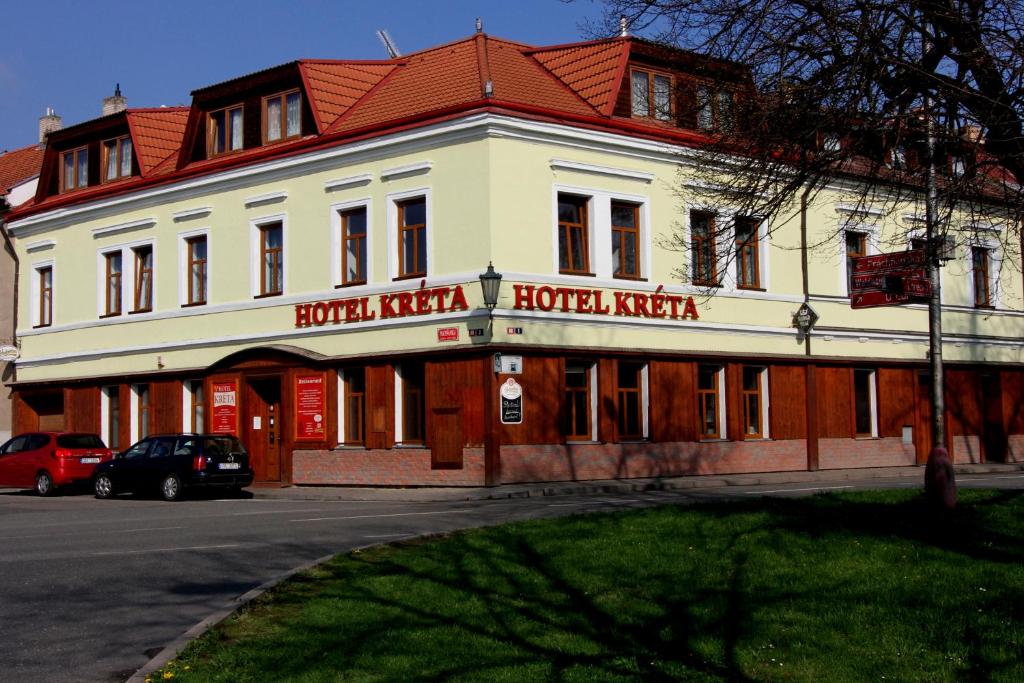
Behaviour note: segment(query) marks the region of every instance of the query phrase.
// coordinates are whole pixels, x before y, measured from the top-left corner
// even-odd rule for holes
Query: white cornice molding
[[[206,216],[212,213],[212,207],[204,206],[178,211],[171,214],[172,218],[175,222],[179,222],[195,218]]]
[[[841,213],[865,216],[870,216],[875,218],[882,217],[885,212],[881,209],[853,204],[843,203],[835,205],[835,212]]]
[[[433,167],[433,161],[424,161],[392,168],[381,171],[381,179],[386,180],[413,175],[429,173]]]
[[[153,226],[157,223],[156,218],[147,218],[96,228],[91,231],[94,238],[97,238],[113,234],[119,234]]]
[[[288,197],[288,191],[277,191],[279,192],[265,193],[249,197],[244,200],[244,205],[248,208],[286,201]]]
[[[655,174],[635,170],[610,167],[561,159],[551,159],[549,163],[552,170],[563,170],[576,171],[598,175],[636,180],[649,183],[655,179]]]
[[[33,242],[26,244],[25,248],[28,253],[32,253],[46,250],[54,248],[57,244],[56,240],[50,239],[46,239]]]
[[[365,173],[326,181],[324,185],[325,192],[329,192],[360,185],[367,184],[373,181],[374,177],[374,173]]]

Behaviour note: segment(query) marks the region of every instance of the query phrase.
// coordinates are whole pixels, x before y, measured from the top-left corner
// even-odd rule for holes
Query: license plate
[[[225,470],[235,470],[240,469],[241,465],[240,463],[218,463],[218,469]]]
[[[80,457],[80,464],[95,464],[99,463],[101,459],[98,457]]]

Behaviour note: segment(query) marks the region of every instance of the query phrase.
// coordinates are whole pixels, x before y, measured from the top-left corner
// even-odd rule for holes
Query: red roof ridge
[[[128,108],[123,111],[129,114],[136,113],[178,112],[188,112],[191,106],[181,105],[176,105],[174,106],[146,107],[140,108]]]
[[[42,149],[38,143],[34,143],[26,146],[11,150],[4,150],[0,151],[0,159],[9,154],[15,154],[29,150],[35,148]]]
[[[344,59],[322,59],[304,58],[296,61],[300,64],[324,64],[347,65],[399,65],[404,61],[404,57],[398,57],[394,59],[378,60]]]
[[[479,78],[480,92],[484,97],[488,96],[487,91],[487,84],[491,83],[492,89],[491,96],[493,96],[493,82],[490,69],[487,52],[488,48],[487,41],[487,34],[481,32],[476,34],[475,40],[477,63],[477,67]]]
[[[613,36],[615,37],[588,40],[590,41],[571,42],[548,46],[532,47],[524,52],[529,54],[541,52],[592,46],[606,43],[623,42],[629,42],[637,39],[633,36]]]

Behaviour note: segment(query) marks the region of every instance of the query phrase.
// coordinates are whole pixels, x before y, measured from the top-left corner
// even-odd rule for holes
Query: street
[[[698,489],[449,502],[320,501],[260,497],[227,500],[202,499],[173,503],[128,496],[105,502],[84,494],[44,499],[25,492],[0,491],[0,659],[4,681],[119,681],[127,678],[157,652],[202,619],[227,606],[240,595],[294,567],[327,555],[371,544],[510,521],[643,506],[769,495],[789,496],[867,488],[920,488],[921,481],[904,477],[863,481],[837,480],[785,485],[737,486]],[[958,484],[962,488],[1024,489],[1024,472],[959,476]]]

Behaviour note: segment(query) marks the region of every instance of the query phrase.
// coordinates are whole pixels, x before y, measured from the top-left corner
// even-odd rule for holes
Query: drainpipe
[[[805,364],[806,455],[807,471],[817,471],[819,467],[818,429],[816,385],[816,366],[811,361],[812,352],[811,347],[811,331],[809,328],[804,337],[805,357],[809,360]],[[804,303],[809,305],[809,281],[807,207],[811,187],[807,186],[801,195],[800,204],[801,251],[802,283]]]

